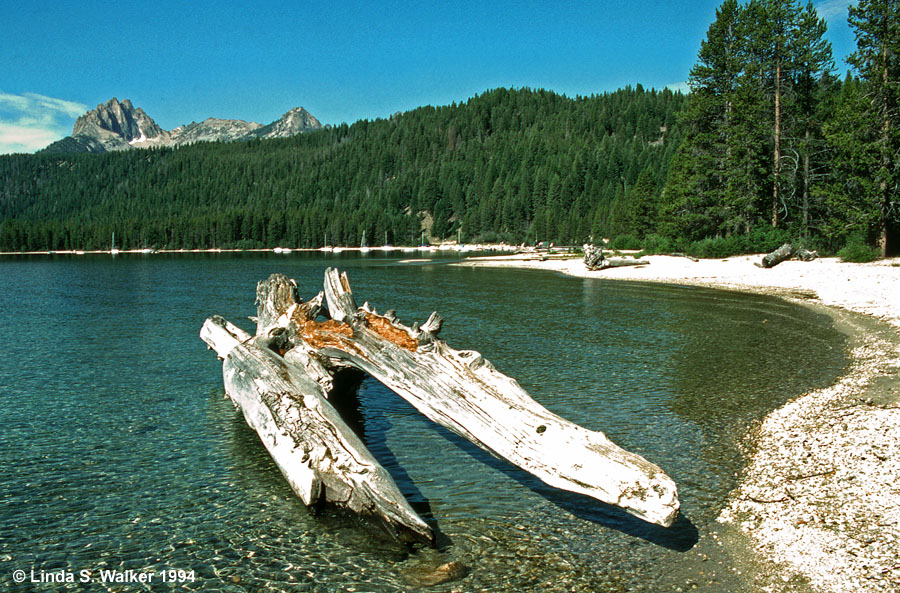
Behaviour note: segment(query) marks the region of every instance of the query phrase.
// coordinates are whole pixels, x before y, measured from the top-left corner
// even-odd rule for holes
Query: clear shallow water
[[[63,589],[56,584],[13,584],[12,571],[92,570],[92,583],[67,585],[74,590],[105,590],[96,577],[101,569],[195,570],[190,589],[209,591],[414,591],[413,573],[449,559],[459,560],[473,568],[466,580],[434,588],[448,590],[655,590],[655,584],[709,529],[742,464],[739,442],[752,422],[795,395],[830,382],[845,367],[844,341],[826,316],[770,298],[697,289],[575,279],[531,271],[469,269],[427,264],[405,265],[377,257],[245,255],[0,258],[0,332],[4,336],[0,364],[0,585],[24,591]],[[251,430],[223,395],[220,363],[196,336],[204,319],[215,312],[249,329],[256,282],[277,271],[297,279],[304,296],[317,293],[327,264],[348,268],[355,294],[381,310],[395,308],[403,322],[422,321],[436,308],[446,319],[442,335],[453,347],[478,349],[501,370],[514,377],[542,404],[572,421],[607,433],[613,440],[661,465],[678,483],[685,517],[671,530],[655,529],[594,501],[548,487],[425,420],[408,404],[370,379],[360,387],[358,411],[366,441],[420,511],[430,515],[442,534],[441,549],[409,554],[347,517],[312,517],[295,498]],[[150,590],[172,588],[156,579]]]

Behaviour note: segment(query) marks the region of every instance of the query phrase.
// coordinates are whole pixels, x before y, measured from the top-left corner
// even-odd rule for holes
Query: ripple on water
[[[217,312],[242,325],[242,316],[252,313],[254,283],[273,270],[297,277],[303,294],[315,294],[326,262],[312,258],[218,257],[17,260],[0,277],[1,328],[8,348],[0,362],[0,585],[12,587],[11,570],[184,569],[198,576],[189,591],[415,591],[416,574],[455,559],[470,567],[465,590],[640,591],[677,563],[712,522],[743,461],[738,443],[748,425],[788,398],[828,381],[844,367],[843,342],[825,316],[769,298],[693,289],[585,281],[529,272],[373,265],[371,260],[347,261],[356,293],[382,310],[397,307],[404,322],[421,321],[435,308],[447,319],[442,336],[454,346],[478,349],[552,410],[577,423],[598,430],[663,467],[678,482],[686,518],[670,530],[655,529],[603,504],[550,488],[421,417],[411,406],[373,381],[363,382],[357,404],[366,443],[394,476],[404,493],[441,531],[441,548],[409,554],[349,517],[328,513],[314,517],[298,503],[255,435],[222,394],[220,365],[195,337],[204,317]],[[52,356],[22,337],[41,335],[52,326],[57,347]],[[60,277],[72,278],[65,291],[52,289]],[[797,372],[775,375],[774,364]],[[23,286],[39,296],[26,300]],[[26,301],[33,310],[15,314]]]

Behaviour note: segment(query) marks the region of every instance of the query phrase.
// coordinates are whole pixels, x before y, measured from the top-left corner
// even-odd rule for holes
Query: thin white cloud
[[[665,88],[670,90],[674,92],[680,92],[688,95],[691,91],[688,81],[684,81],[676,83],[668,84]]]
[[[35,93],[13,94],[0,91],[0,154],[34,152],[69,134],[74,119],[88,110],[87,106],[80,103],[46,96]]]
[[[45,147],[64,136],[54,131],[35,127],[21,126],[0,121],[0,154],[23,153],[30,153]]]
[[[827,21],[840,20],[841,18],[846,19],[848,15],[848,7],[857,4],[857,0],[825,0],[814,5],[819,16]]]
[[[24,96],[30,99],[37,105],[42,108],[55,111],[72,117],[76,117],[82,115],[88,109],[86,105],[72,101],[54,98],[34,93],[26,93]]]

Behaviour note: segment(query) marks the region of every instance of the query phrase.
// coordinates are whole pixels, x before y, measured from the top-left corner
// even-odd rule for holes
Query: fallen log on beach
[[[476,351],[453,349],[437,338],[442,325],[442,318],[434,312],[422,326],[402,324],[391,311],[380,316],[368,303],[358,308],[346,275],[330,269],[325,272],[324,292],[306,302],[299,299],[294,283],[281,275],[274,275],[258,285],[258,335],[233,347],[243,361],[244,345],[263,342],[269,352],[262,358],[282,360],[290,378],[305,377],[307,381],[295,380],[300,389],[328,391],[330,376],[351,368],[367,373],[408,401],[426,417],[530,473],[552,486],[579,493],[616,506],[649,522],[669,527],[678,515],[679,505],[676,484],[657,466],[638,455],[621,449],[600,432],[587,430],[552,413],[530,397],[515,380],[498,371]],[[226,370],[226,390],[230,396],[235,383]],[[255,367],[244,365],[243,371],[252,373]]]
[[[796,252],[795,247],[790,243],[786,243],[772,252],[764,256],[761,263],[761,267],[766,268],[771,268],[793,257]]]
[[[797,249],[790,243],[785,243],[777,249],[765,255],[757,266],[764,268],[771,268],[786,260],[796,257],[802,261],[807,262],[812,261],[818,258],[818,251],[811,251],[803,248]]]
[[[599,269],[604,269],[617,267],[638,266],[644,266],[650,263],[648,260],[635,259],[631,258],[619,257],[617,258],[609,258],[605,259],[603,264]]]
[[[590,244],[584,244],[583,249],[584,255],[583,260],[589,271],[596,271],[614,267],[637,266],[649,265],[649,261],[637,259],[630,259],[622,257],[612,258],[607,258],[601,248],[595,246]]]

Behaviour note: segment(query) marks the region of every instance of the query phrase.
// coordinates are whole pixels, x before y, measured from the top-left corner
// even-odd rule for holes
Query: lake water
[[[709,531],[744,462],[740,444],[751,424],[795,395],[831,382],[846,366],[845,340],[826,315],[773,298],[691,288],[576,279],[541,272],[451,267],[438,262],[405,264],[388,257],[296,254],[4,257],[0,266],[0,586],[17,590],[171,590],[158,576],[148,585],[102,585],[100,570],[194,570],[186,589],[208,591],[415,591],[415,574],[441,562],[457,559],[472,568],[466,579],[430,589],[440,591],[526,591],[530,590],[653,591]],[[439,550],[407,551],[349,517],[311,515],[294,496],[256,437],[223,394],[221,364],[197,337],[205,317],[216,313],[251,330],[256,282],[277,271],[297,279],[303,296],[318,293],[327,265],[347,268],[358,303],[368,299],[379,311],[394,308],[407,325],[437,310],[446,319],[441,337],[453,347],[477,349],[552,411],[607,436],[661,466],[678,484],[685,516],[671,529],[654,528],[595,501],[553,489],[432,424],[400,398],[368,379],[357,394],[366,442],[417,508],[427,514],[441,533]],[[76,584],[13,583],[14,569],[46,574],[75,571]],[[77,583],[80,570],[90,570],[90,583]]]

